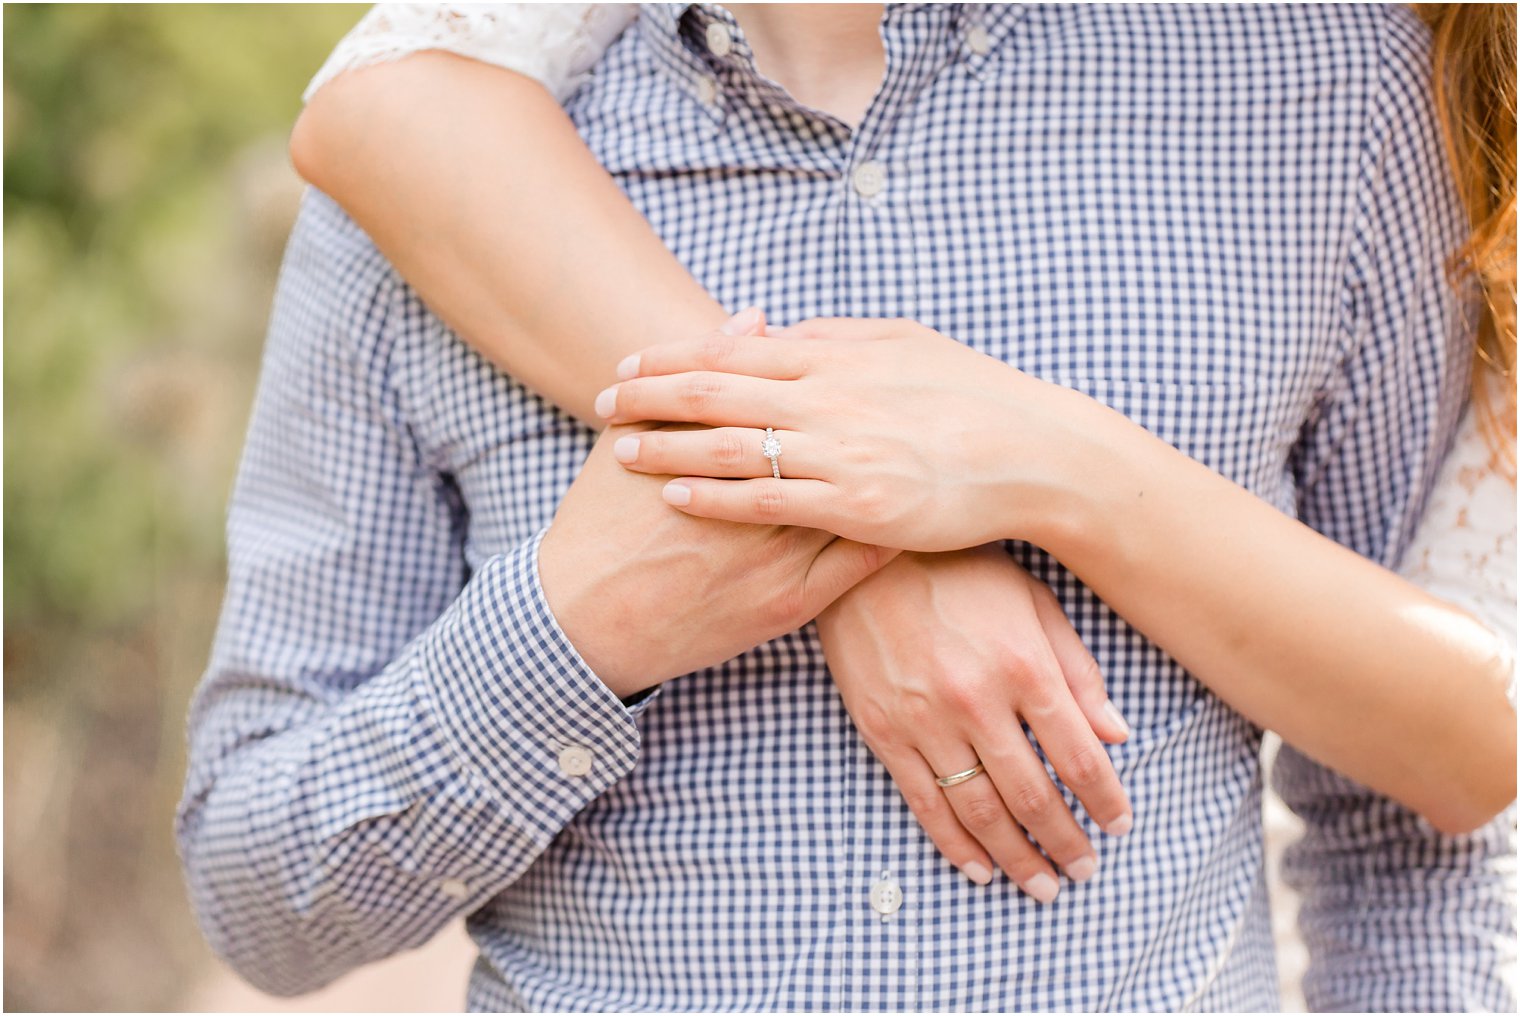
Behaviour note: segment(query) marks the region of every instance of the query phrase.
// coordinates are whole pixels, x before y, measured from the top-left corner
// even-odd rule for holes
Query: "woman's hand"
[[[844,703],[865,741],[891,774],[912,811],[944,855],[976,883],[989,883],[994,862],[1030,896],[1049,903],[1060,888],[1052,866],[1030,841],[1031,836],[1074,881],[1084,881],[1096,871],[1096,855],[1020,726],[1027,723],[1056,771],[1103,830],[1122,836],[1133,823],[1129,802],[1100,740],[1115,744],[1128,738],[1128,726],[1108,699],[1097,666],[1047,587],[1033,579],[997,546],[955,553],[902,555],[843,595],[817,619],[825,654]],[[968,770],[980,762],[986,772],[944,789],[935,779]]]
[[[1091,469],[1118,415],[1080,394],[1035,378],[914,322],[834,319],[808,322],[763,338],[724,336],[652,347],[620,364],[621,381],[598,396],[596,411],[614,423],[649,420],[707,423],[713,429],[686,433],[629,435],[617,444],[615,457],[632,470],[677,476],[664,489],[665,500],[689,514],[734,521],[803,525],[871,543],[923,551],[953,550],[1014,536],[1039,542],[1042,527],[1059,517],[1081,474]],[[780,441],[778,480],[760,444],[769,426]]]

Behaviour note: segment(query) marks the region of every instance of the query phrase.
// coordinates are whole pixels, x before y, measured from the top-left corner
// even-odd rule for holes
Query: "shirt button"
[[[718,94],[718,85],[715,79],[710,77],[700,77],[696,84],[697,96],[700,102],[705,105],[711,105],[716,101]]]
[[[567,777],[582,777],[589,773],[592,765],[592,757],[590,752],[582,746],[570,745],[561,750],[558,757],[558,763],[561,770]]]
[[[966,38],[966,43],[969,49],[975,56],[986,56],[992,48],[990,35],[986,28],[977,24],[968,30]]]
[[[891,879],[884,877],[872,886],[870,893],[870,902],[873,909],[884,918],[899,910],[903,902],[903,894],[901,888]]]
[[[853,172],[853,183],[856,190],[862,197],[871,198],[878,194],[884,189],[886,182],[886,176],[884,168],[877,162],[866,162],[859,165]]]
[[[724,24],[715,21],[709,23],[706,28],[706,43],[712,55],[720,59],[726,57],[733,50],[732,37],[729,30]]]
[[[469,893],[467,884],[462,880],[455,878],[448,878],[439,883],[438,889],[444,895],[455,900],[463,900]]]

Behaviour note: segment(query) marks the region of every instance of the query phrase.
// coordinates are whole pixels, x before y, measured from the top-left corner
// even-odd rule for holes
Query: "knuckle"
[[[1056,799],[1053,789],[1046,783],[1034,783],[1021,786],[1015,792],[1013,799],[1014,813],[1026,826],[1046,819],[1054,812]]]
[[[941,694],[948,705],[957,711],[975,716],[979,715],[984,699],[982,683],[977,679],[957,672],[942,676],[938,682]]]
[[[1090,745],[1085,745],[1076,749],[1066,757],[1062,771],[1062,779],[1074,789],[1090,789],[1098,785],[1103,779],[1109,767],[1108,757],[1105,753]]]
[[[786,507],[786,495],[772,483],[758,484],[751,495],[753,512],[756,518],[764,520],[774,519],[782,515]]]
[[[697,355],[697,362],[705,369],[720,370],[730,364],[737,353],[737,338],[720,333],[713,334],[701,342]]]
[[[936,787],[932,789],[926,788],[918,788],[902,791],[903,798],[910,811],[919,818],[922,823],[936,822],[940,820],[943,814],[944,800],[942,792]]]
[[[1006,820],[1007,813],[1003,805],[991,797],[977,796],[964,801],[959,808],[959,814],[962,822],[968,830],[979,837],[997,830]]]
[[[1057,693],[1051,680],[1037,667],[1019,660],[1008,665],[1008,673],[1012,674],[1019,687],[1018,710],[1031,725],[1055,719],[1070,698]]]
[[[807,608],[807,594],[802,584],[792,584],[775,593],[768,605],[765,615],[772,623],[772,627],[779,626],[784,629],[796,626],[806,620]]]
[[[889,552],[887,548],[873,544],[863,544],[861,552],[861,564],[864,571],[868,574],[878,571],[889,561]]]
[[[1092,656],[1083,653],[1081,659],[1076,663],[1073,678],[1074,682],[1080,684],[1089,684],[1096,688],[1104,687],[1104,680],[1100,666]]]
[[[697,374],[681,383],[678,395],[679,401],[684,408],[691,412],[700,414],[712,408],[722,394],[722,384],[713,377],[701,374]]]
[[[881,486],[874,482],[861,485],[855,496],[856,504],[856,514],[861,518],[872,523],[881,523],[889,521],[889,508],[890,500]]]
[[[743,440],[735,433],[730,431],[719,431],[715,433],[711,454],[713,462],[718,466],[730,469],[738,466],[746,459],[746,451]]]
[[[893,726],[891,719],[884,708],[877,701],[867,700],[859,705],[853,717],[856,726],[868,741],[885,741],[892,732]]]
[[[903,718],[910,729],[923,729],[928,725],[934,723],[941,711],[929,697],[921,693],[909,692],[904,695],[901,706]]]

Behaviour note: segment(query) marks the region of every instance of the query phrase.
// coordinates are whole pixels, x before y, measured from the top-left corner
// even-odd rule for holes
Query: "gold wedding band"
[[[943,788],[951,787],[967,781],[985,772],[985,766],[979,762],[974,767],[948,776],[935,778],[938,785]]]

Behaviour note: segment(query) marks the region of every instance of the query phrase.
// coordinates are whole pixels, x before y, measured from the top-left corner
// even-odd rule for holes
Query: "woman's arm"
[[[598,407],[610,420],[675,419],[708,424],[713,430],[625,438],[614,453],[631,469],[680,477],[666,485],[666,501],[703,517],[812,526],[881,545],[935,552],[1002,538],[1027,539],[1048,550],[1114,609],[1238,711],[1322,762],[1416,809],[1444,832],[1466,832],[1487,821],[1515,797],[1515,713],[1507,701],[1508,653],[1476,620],[1279,511],[1113,410],[1080,393],[1036,379],[913,322],[815,321],[756,340],[725,338],[651,348],[619,365],[620,382],[598,396]],[[714,452],[728,438],[757,442],[757,428],[773,424],[781,436],[783,480],[775,481],[757,451],[736,471]],[[684,393],[695,383],[706,393],[698,413]],[[904,431],[905,405],[916,425]]]
[[[585,147],[563,111],[543,85],[521,74],[444,52],[430,51],[340,74],[317,90],[295,126],[290,149],[300,175],[338,201],[449,327],[519,379],[583,420],[600,428],[591,401],[621,356],[654,342],[713,331],[729,316],[680,265]]]
[[[1123,616],[1169,652],[1233,707],[1321,762],[1411,806],[1444,833],[1466,833],[1484,824],[1515,798],[1516,720],[1507,696],[1512,661],[1501,641],[1467,614],[1291,518],[1124,420],[1125,438],[1095,452],[1082,506],[1055,526],[1050,549]]]

